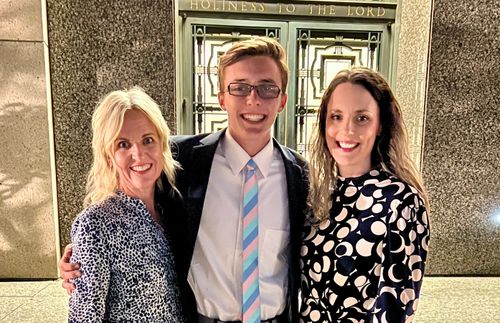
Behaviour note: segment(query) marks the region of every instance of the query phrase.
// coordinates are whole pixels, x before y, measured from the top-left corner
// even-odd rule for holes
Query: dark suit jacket
[[[183,198],[183,210],[176,208],[176,212],[169,212],[172,206],[165,206],[167,215],[166,223],[167,229],[171,236],[174,254],[179,275],[180,287],[185,312],[189,322],[197,322],[197,314],[195,298],[187,282],[187,277],[193,253],[199,227],[213,159],[220,139],[224,134],[225,129],[216,133],[191,136],[176,136],[172,138],[172,150],[175,159],[181,163],[182,169],[176,174],[176,185]],[[286,313],[290,322],[298,322],[298,291],[300,287],[300,274],[299,261],[301,241],[301,231],[304,221],[304,212],[306,208],[307,186],[307,170],[306,161],[294,151],[281,145],[274,139],[274,147],[278,148],[283,158],[287,184],[289,207],[290,233],[290,248],[289,289]]]

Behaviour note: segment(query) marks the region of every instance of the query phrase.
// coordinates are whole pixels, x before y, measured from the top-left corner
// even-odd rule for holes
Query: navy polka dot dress
[[[306,225],[301,254],[302,281],[301,286],[302,301],[300,313],[303,322],[412,322],[417,305],[428,251],[429,233],[429,222],[426,210],[422,200],[415,189],[383,171],[373,170],[363,176],[355,178],[338,178],[329,219],[318,226]]]
[[[74,281],[76,288],[69,302],[69,322],[100,322],[104,321],[119,322],[183,322],[179,300],[177,278],[174,269],[173,257],[167,240],[162,229],[153,219],[143,202],[118,191],[115,195],[102,202],[91,206],[78,215],[73,225],[71,236],[74,251],[70,261],[81,264],[82,276]]]

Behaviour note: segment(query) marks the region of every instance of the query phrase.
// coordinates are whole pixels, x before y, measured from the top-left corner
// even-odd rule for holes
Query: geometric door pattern
[[[296,38],[288,40],[296,42],[291,48],[296,48],[294,61],[289,68],[295,70],[296,79],[289,82],[289,90],[294,87],[289,93],[295,93],[295,97],[288,99],[293,100],[294,114],[295,149],[304,156],[307,157],[309,139],[316,122],[316,115],[323,92],[337,72],[351,66],[364,66],[378,70],[379,64],[382,32],[308,29],[296,29]],[[257,36],[266,36],[280,40],[283,31],[279,28],[252,27],[244,26],[214,26],[197,24],[192,26],[192,47],[193,53],[192,90],[193,96],[192,100],[193,126],[194,134],[218,131],[227,126],[227,117],[225,112],[220,108],[217,100],[218,86],[217,68],[218,58],[235,42]]]

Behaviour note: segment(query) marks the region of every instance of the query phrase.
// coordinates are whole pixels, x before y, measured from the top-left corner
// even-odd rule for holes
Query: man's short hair
[[[267,56],[273,59],[276,63],[280,71],[282,84],[281,85],[282,93],[286,93],[286,89],[288,81],[288,68],[286,60],[286,54],[284,49],[280,43],[274,39],[266,37],[259,37],[241,41],[236,43],[224,54],[220,58],[218,67],[219,87],[219,91],[224,91],[224,74],[225,68],[242,60],[243,59],[254,56]]]

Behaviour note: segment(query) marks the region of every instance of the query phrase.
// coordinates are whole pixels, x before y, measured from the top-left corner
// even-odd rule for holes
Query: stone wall
[[[500,7],[497,0],[463,1],[442,0],[435,1],[430,62],[428,97],[425,128],[423,170],[433,208],[431,215],[432,236],[431,241],[431,255],[428,268],[428,273],[440,275],[500,275],[500,74],[498,70],[500,59]]]
[[[55,145],[61,245],[67,244],[69,240],[69,232],[74,217],[81,211],[85,188],[86,175],[90,167],[92,158],[91,145],[91,115],[98,100],[111,90],[127,88],[136,85],[140,86],[159,103],[170,127],[174,130],[175,124],[175,61],[173,1],[157,0],[121,0],[109,1],[87,0],[68,1],[64,0],[47,0],[49,42],[54,118]]]

